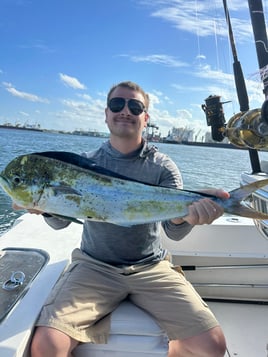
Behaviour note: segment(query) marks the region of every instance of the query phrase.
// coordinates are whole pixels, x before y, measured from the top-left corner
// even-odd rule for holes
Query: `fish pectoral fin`
[[[58,218],[72,222],[80,224],[83,224],[83,221],[79,220],[76,218],[62,215],[51,213],[50,215],[54,217]]]
[[[75,195],[82,196],[82,194],[78,191],[70,186],[50,186],[50,188],[53,192],[55,196],[60,195]]]
[[[121,221],[109,221],[110,224],[113,224],[118,226],[127,227],[131,227],[135,224],[134,223],[130,223],[126,221],[127,222]],[[87,220],[93,221],[96,222],[105,222],[105,219],[100,219],[94,218],[90,216],[87,216]]]

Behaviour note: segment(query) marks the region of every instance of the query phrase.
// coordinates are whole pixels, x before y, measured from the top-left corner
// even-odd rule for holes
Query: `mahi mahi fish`
[[[223,199],[203,193],[159,186],[142,183],[120,175],[96,165],[92,160],[73,153],[57,151],[48,151],[23,155],[12,160],[0,174],[0,185],[18,206],[28,209],[36,209],[55,216],[68,218],[75,221],[87,219],[111,223],[124,226],[129,226],[167,220],[177,217],[185,217],[188,213],[188,206],[194,202],[204,197],[209,197],[224,208],[225,212],[236,215],[258,219],[268,219],[268,214],[256,211],[243,202],[252,192],[268,184],[268,179],[254,182],[231,191],[229,199]]]

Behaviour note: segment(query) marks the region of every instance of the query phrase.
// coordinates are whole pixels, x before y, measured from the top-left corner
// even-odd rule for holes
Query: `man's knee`
[[[226,342],[225,337],[220,327],[218,326],[208,331],[209,335],[209,339],[211,348],[211,356],[224,356],[226,352]],[[216,354],[215,355],[215,350],[218,353]],[[214,350],[214,355],[213,353]]]
[[[187,339],[170,341],[169,346],[169,352],[168,357],[177,357],[196,356],[200,357],[204,356],[209,357],[224,357],[226,350],[226,345],[225,338],[222,331],[220,327],[215,327],[206,332],[199,335],[188,338]]]
[[[78,342],[74,340],[67,335],[60,331],[52,328],[44,327],[37,327],[34,333],[31,344],[31,357],[41,357],[57,355],[57,353],[65,353],[66,356],[71,354],[71,352],[76,346]]]
[[[31,356],[34,357],[41,356],[43,352],[43,349],[44,341],[46,341],[47,348],[50,343],[50,342],[45,335],[45,328],[41,327],[37,327],[34,332],[31,343]]]

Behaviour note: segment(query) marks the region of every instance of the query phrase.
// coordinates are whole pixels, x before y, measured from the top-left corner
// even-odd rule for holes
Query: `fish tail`
[[[230,198],[226,200],[227,206],[225,206],[225,212],[226,212],[240,216],[245,217],[256,219],[262,219],[264,220],[268,219],[268,213],[261,212],[249,207],[249,206],[242,203],[241,202],[258,189],[268,185],[268,179],[263,179],[265,180],[256,181],[233,190],[229,192]]]

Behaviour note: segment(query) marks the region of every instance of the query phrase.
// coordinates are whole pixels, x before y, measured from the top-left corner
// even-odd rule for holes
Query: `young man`
[[[190,206],[188,216],[163,222],[124,227],[102,222],[85,221],[83,229],[81,248],[74,251],[71,264],[48,299],[41,312],[31,346],[31,357],[66,357],[72,355],[72,351],[79,342],[106,343],[109,332],[108,321],[110,314],[126,297],[150,313],[165,330],[169,338],[169,357],[206,356],[220,357],[225,354],[225,339],[217,321],[205,303],[181,274],[175,271],[167,258],[167,253],[161,246],[160,228],[161,224],[169,238],[180,241],[195,225],[210,223],[224,213],[222,208],[206,197]],[[149,96],[137,84],[130,82],[123,82],[113,86],[107,96],[106,122],[110,131],[110,139],[95,152],[84,154],[98,165],[146,183],[169,187],[182,188],[181,176],[176,166],[166,155],[159,153],[155,147],[149,147],[142,137],[142,132],[148,121]],[[46,217],[46,222],[57,230],[65,227],[70,223],[53,217]],[[229,198],[228,193],[220,190],[209,190],[210,193],[223,198]]]

